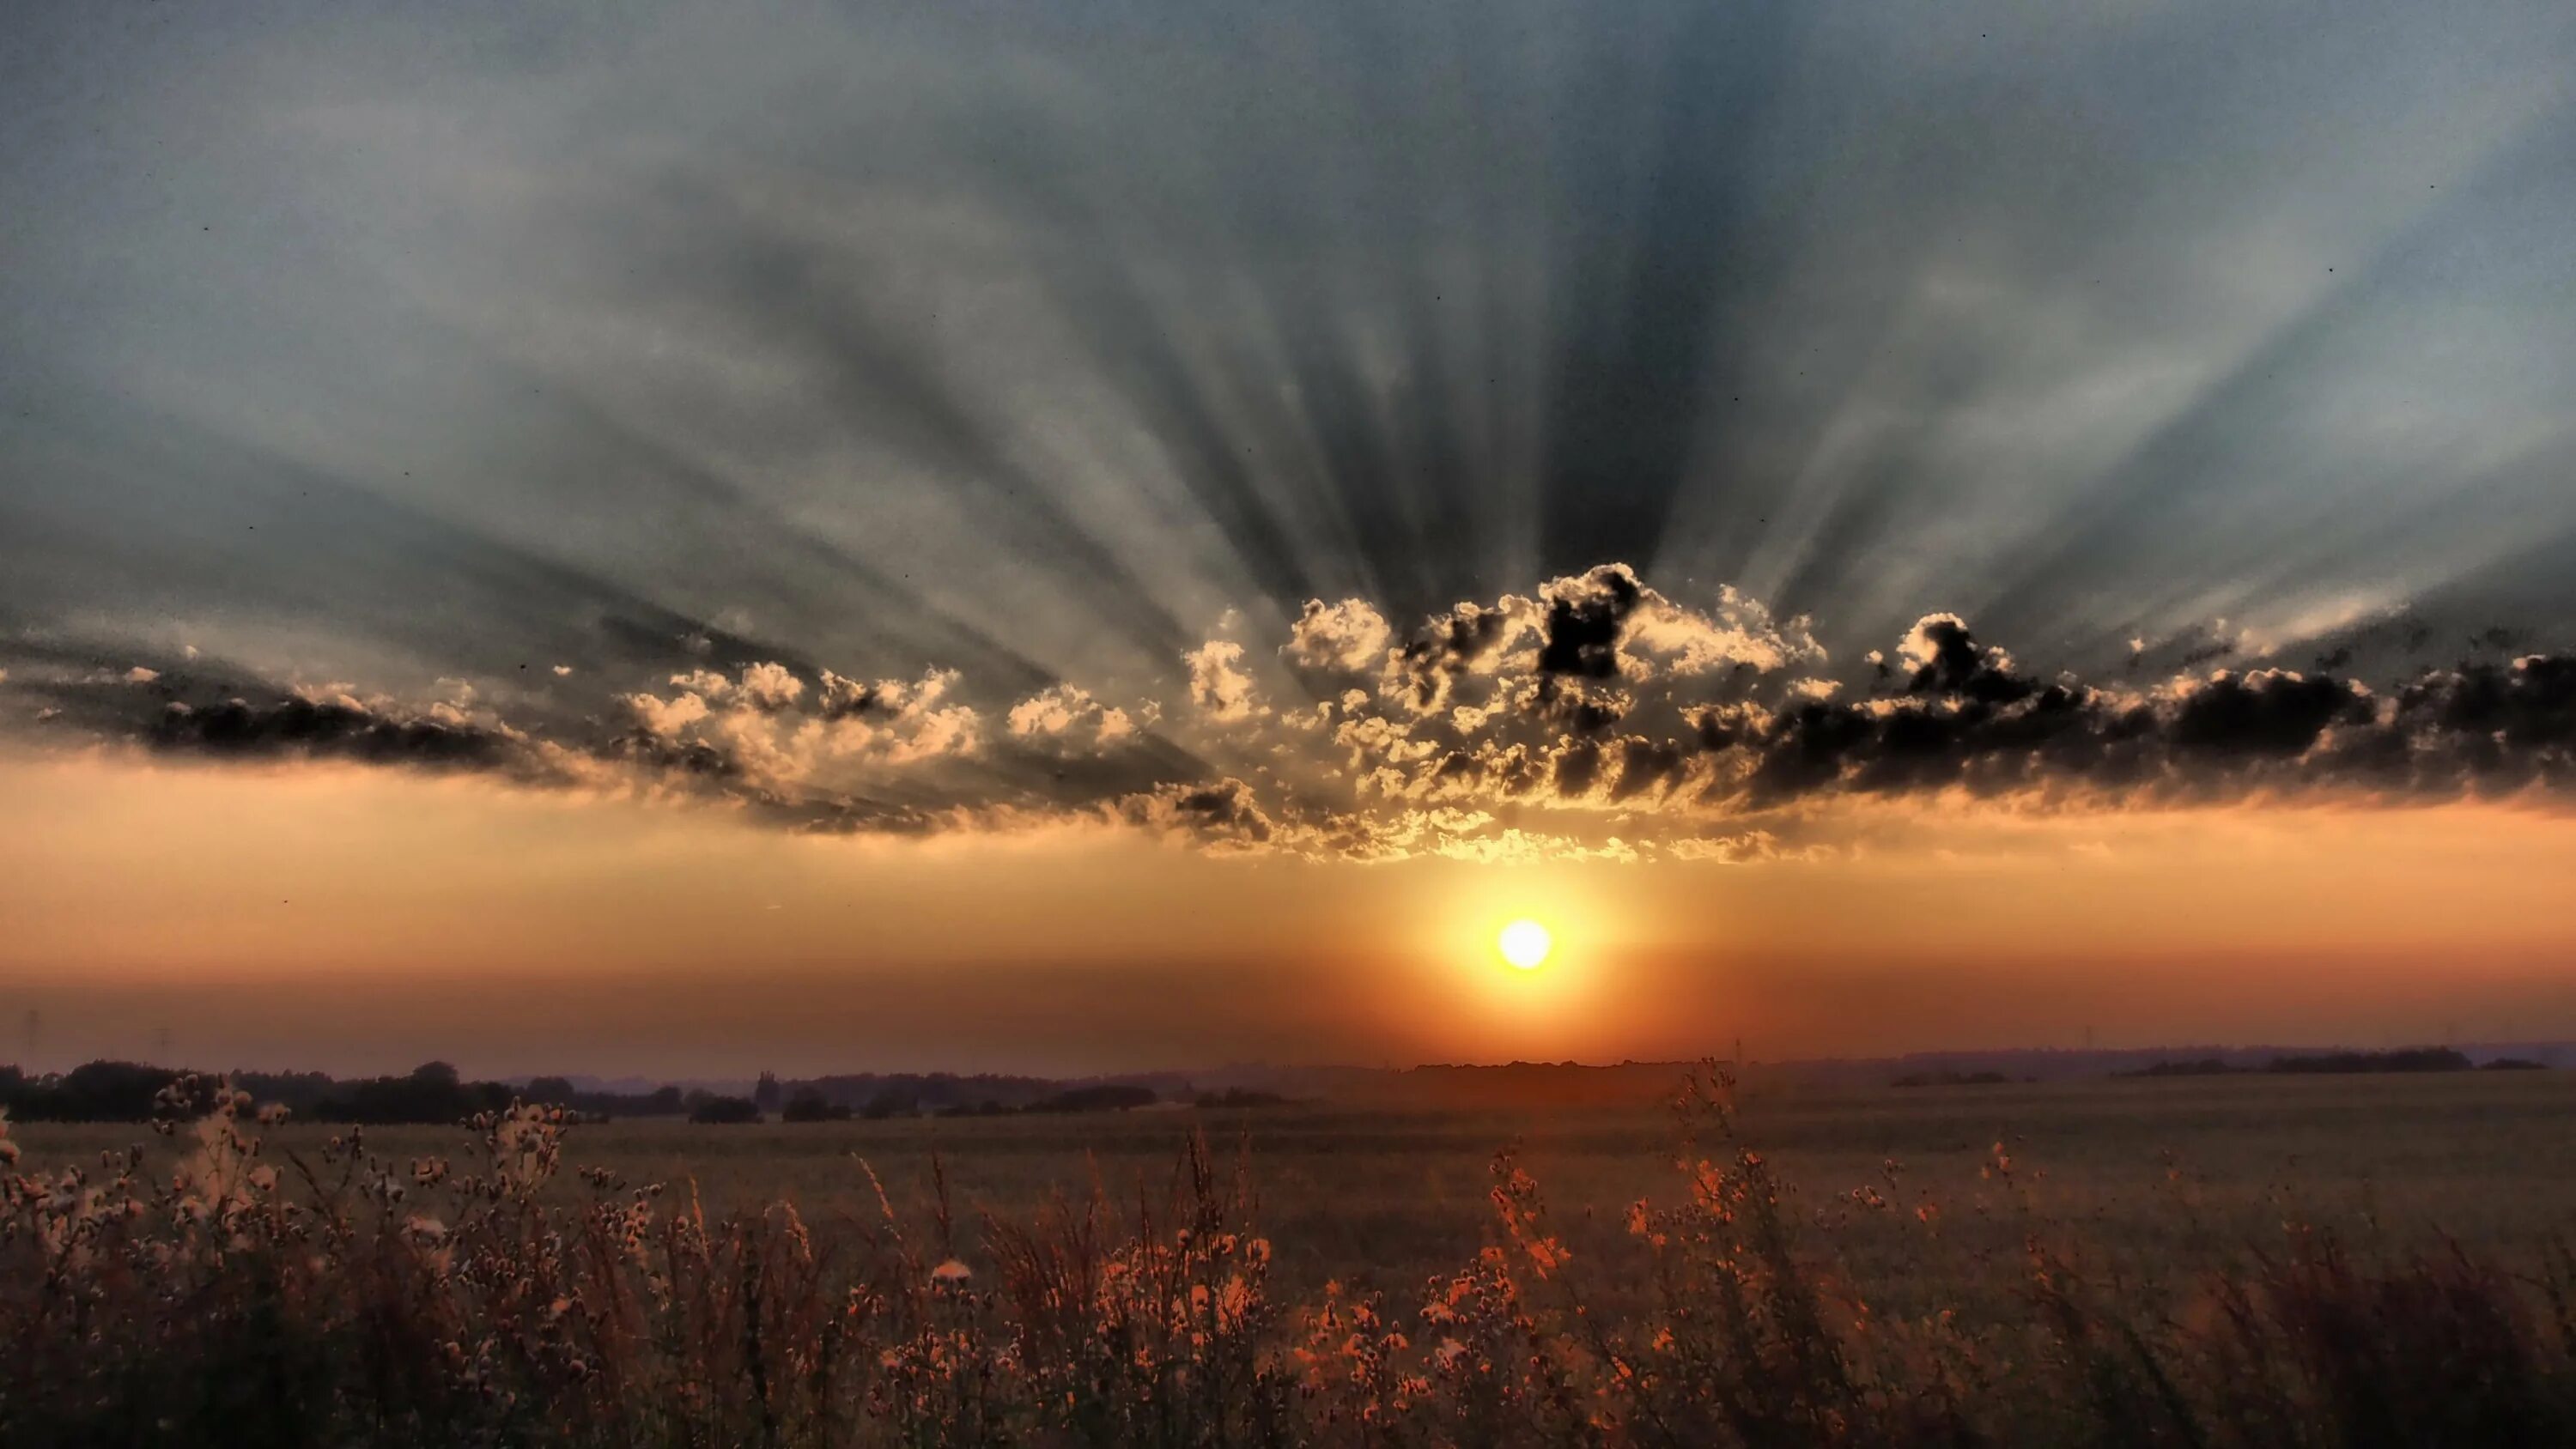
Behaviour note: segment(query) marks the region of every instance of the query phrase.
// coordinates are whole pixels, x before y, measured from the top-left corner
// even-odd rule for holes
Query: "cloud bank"
[[[1364,598],[1309,601],[1275,641],[1221,638],[1176,651],[1157,690],[1121,700],[1074,680],[1022,692],[942,667],[869,681],[774,659],[711,668],[685,638],[648,688],[602,689],[582,712],[564,708],[562,676],[544,686],[552,707],[517,719],[492,701],[511,681],[446,680],[442,698],[406,701],[340,684],[284,685],[195,656],[12,642],[0,686],[11,733],[60,749],[105,743],[221,763],[340,762],[486,776],[525,788],[606,790],[737,807],[781,829],[899,835],[1078,827],[1140,831],[1213,850],[1345,859],[1595,857],[1745,861],[1778,855],[1804,819],[1838,800],[1920,798],[2062,812],[2178,808],[2254,800],[2567,799],[2576,783],[2576,655],[2514,651],[2511,633],[2482,635],[2457,662],[2371,682],[2326,668],[2235,657],[2107,683],[2042,671],[1978,635],[1958,612],[1932,612],[1856,666],[1848,692],[1806,618],[1782,620],[1735,588],[1667,595],[1625,564],[1608,564],[1399,623]]]

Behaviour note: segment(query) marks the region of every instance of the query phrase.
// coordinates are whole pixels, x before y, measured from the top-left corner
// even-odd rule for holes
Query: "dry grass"
[[[2576,1096],[2555,1073],[2437,1080],[2194,1081],[1693,1099],[1683,1112],[1396,1116],[1328,1111],[730,1129],[631,1124],[564,1131],[533,1110],[450,1132],[331,1133],[249,1122],[242,1103],[129,1151],[130,1129],[15,1128],[12,1195],[0,1223],[0,1439],[12,1443],[1556,1443],[2561,1443],[2576,1433],[2559,1232],[2576,1198],[2558,1143]]]

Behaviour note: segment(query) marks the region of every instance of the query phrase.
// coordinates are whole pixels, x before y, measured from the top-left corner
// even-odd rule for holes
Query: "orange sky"
[[[1931,803],[1837,806],[1816,856],[1751,864],[1376,865],[1212,856],[1103,830],[916,842],[799,837],[725,821],[719,812],[339,766],[216,770],[97,752],[0,764],[11,823],[0,841],[0,1019],[14,1035],[39,1011],[36,1061],[151,1054],[165,1029],[175,1055],[199,1064],[389,1069],[435,1054],[488,1073],[567,1069],[656,1074],[956,1067],[1064,1072],[1223,1063],[1692,1056],[1743,1036],[1756,1057],[1875,1053],[1953,1046],[2211,1041],[2376,1041],[2576,1036],[2576,933],[2562,907],[2576,864],[2576,819],[2507,807],[2230,809],[2022,818]],[[1494,959],[1492,932],[1518,914],[1555,928],[1558,957],[1526,976]]]

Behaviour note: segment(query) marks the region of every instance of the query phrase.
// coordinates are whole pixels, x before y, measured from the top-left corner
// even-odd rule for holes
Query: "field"
[[[1533,1332],[1672,1338],[1677,1231],[1727,1265],[1722,1283],[1767,1285],[1739,1307],[1790,1346],[1801,1332],[1844,1340],[1873,1324],[1931,1326],[1999,1362],[2036,1311],[2098,1314],[2147,1335],[2200,1330],[2216,1286],[2275,1282],[2284,1271],[2347,1274],[2357,1311],[2389,1313],[2389,1293],[2466,1291],[2447,1262],[2481,1293],[2503,1296],[2538,1375],[2566,1349],[2550,1327],[2549,1275],[2576,1210],[2576,1072],[2312,1077],[2255,1076],[1864,1090],[1745,1089],[1734,1104],[1732,1141],[1655,1106],[1396,1113],[1316,1104],[1245,1110],[722,1127],[637,1120],[564,1129],[561,1170],[528,1185],[527,1199],[571,1218],[661,1182],[663,1207],[697,1202],[710,1220],[774,1224],[785,1201],[821,1260],[844,1263],[897,1251],[964,1266],[956,1282],[1008,1292],[1040,1238],[1103,1262],[1197,1220],[1264,1241],[1267,1313],[1243,1363],[1253,1377],[1311,1332],[1317,1305],[1369,1305],[1418,1339],[1434,1329],[1412,1315],[1483,1262],[1525,1274],[1506,1295]],[[199,1143],[134,1127],[22,1125],[11,1129],[30,1177],[142,1143],[138,1182],[167,1181]],[[369,1129],[365,1149],[389,1165],[458,1153],[472,1135],[459,1129]],[[295,1123],[266,1129],[259,1162],[318,1161],[334,1129]],[[2065,1359],[2084,1334],[2065,1328],[2023,1360]],[[1833,1305],[1833,1328],[1797,1324],[1796,1301]],[[2180,1346],[2141,1383],[2189,1372]],[[1204,1179],[1190,1178],[1192,1138],[1208,1145]],[[1163,1270],[1223,1274],[1223,1263],[1174,1261]],[[1714,1160],[1714,1173],[1676,1170],[1691,1131],[1690,1161]],[[2285,1414],[2328,1411],[2284,1389]],[[1635,1220],[1641,1199],[1684,1228]],[[1582,1354],[1623,1363],[1608,1337]],[[1075,1229],[1089,1201],[1098,1223],[1087,1240]],[[424,1186],[392,1218],[438,1198]],[[939,1227],[942,1182],[953,1231]],[[1866,1344],[1834,1350],[1862,1363]]]
[[[2264,1076],[1920,1088],[1741,1091],[1739,1136],[1771,1160],[1801,1213],[1852,1218],[1851,1190],[1871,1188],[1905,1208],[1934,1203],[1947,1238],[1967,1257],[2021,1247],[2024,1210],[2044,1219],[2067,1245],[2116,1257],[2142,1283],[2189,1273],[2215,1255],[2274,1243],[2290,1220],[2405,1251],[2450,1238],[2525,1263],[2576,1221],[2576,1072],[2319,1077]],[[1201,1133],[1226,1170],[1248,1169],[1260,1226],[1279,1243],[1279,1283],[1297,1293],[1331,1280],[1405,1289],[1470,1257],[1493,1236],[1488,1167],[1496,1152],[1516,1145],[1579,1257],[1616,1260],[1634,1246],[1621,1224],[1631,1202],[1675,1194],[1676,1120],[1665,1106],[1399,1112],[1309,1104],[1267,1109],[715,1127],[646,1119],[572,1128],[564,1157],[632,1181],[694,1186],[714,1213],[792,1200],[819,1232],[841,1218],[877,1219],[882,1209],[861,1159],[916,1226],[931,1218],[931,1157],[940,1156],[958,1214],[1024,1218],[1052,1195],[1102,1192],[1120,1209],[1163,1199],[1185,1140]],[[140,1126],[20,1124],[13,1132],[32,1164],[92,1162],[100,1150],[138,1144],[163,1165],[179,1150]],[[1864,1274],[1891,1289],[1955,1296],[1978,1281],[1907,1246]],[[370,1128],[370,1146],[393,1159],[452,1154],[463,1137],[454,1128]],[[335,1129],[296,1123],[269,1134],[277,1147],[317,1148]],[[2018,1165],[2010,1197],[1987,1173],[1998,1142]]]

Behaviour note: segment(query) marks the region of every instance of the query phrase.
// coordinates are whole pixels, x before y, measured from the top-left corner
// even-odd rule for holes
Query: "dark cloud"
[[[1427,620],[1403,645],[1398,656],[1415,707],[1425,709],[1437,706],[1446,696],[1453,680],[1489,660],[1520,628],[1520,615],[1507,604],[1492,608],[1466,601]]]
[[[519,743],[506,734],[464,723],[419,717],[390,717],[359,705],[290,697],[263,704],[237,699],[202,708],[174,702],[167,705],[147,737],[156,749],[238,758],[344,758],[364,763],[414,765],[428,768],[497,769],[520,758]]]
[[[2167,732],[2174,748],[2182,754],[2223,758],[2291,758],[2307,753],[2327,727],[2339,721],[2362,723],[2370,719],[2367,693],[2346,682],[2266,669],[2249,674],[2220,673],[2189,691],[2174,712]]]
[[[1563,741],[1553,760],[1552,781],[1556,795],[1563,798],[1578,799],[1591,794],[1601,779],[1603,752],[1599,742],[1585,737]]]
[[[1536,667],[1541,675],[1563,675],[1586,679],[1611,679],[1620,675],[1620,647],[1627,621],[1641,600],[1641,588],[1633,573],[1622,565],[1598,566],[1577,578],[1562,581],[1548,590]]]
[[[1607,799],[1613,804],[1653,797],[1681,781],[1692,751],[1687,743],[1655,740],[1633,735],[1618,742],[1619,769]]]
[[[1964,623],[1953,615],[1936,615],[1923,618],[1900,647],[1900,655],[1918,664],[1907,687],[1916,694],[1956,695],[1982,705],[2004,705],[2029,697],[2038,686],[2015,675],[2010,657],[1998,650],[1979,647]]]

